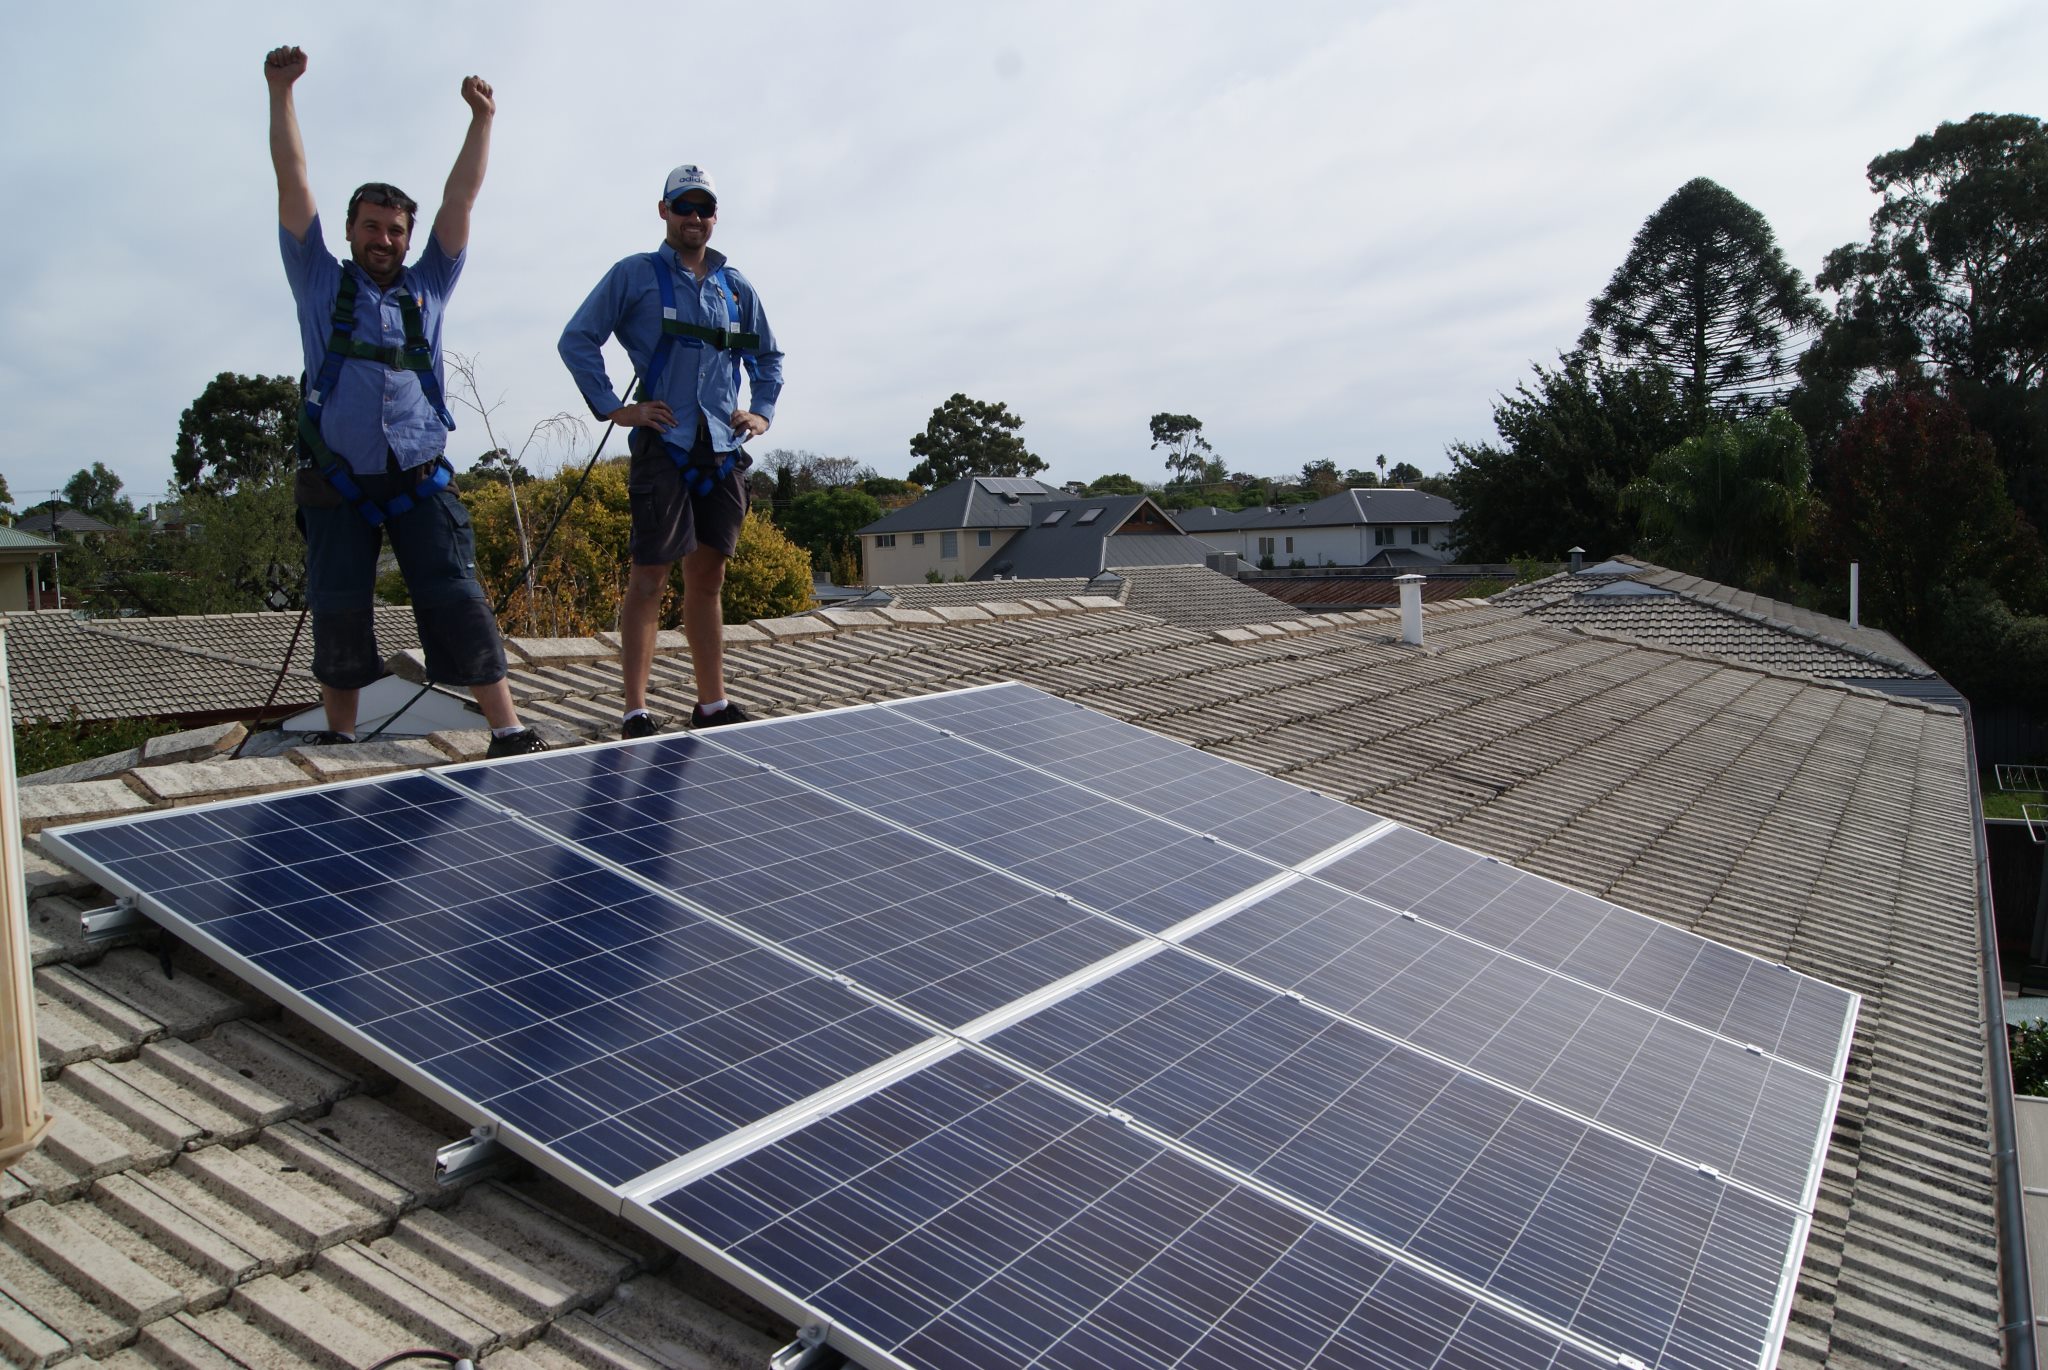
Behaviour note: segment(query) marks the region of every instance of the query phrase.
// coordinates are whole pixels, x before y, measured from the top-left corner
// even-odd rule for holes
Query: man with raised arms
[[[314,632],[314,675],[321,683],[328,728],[319,741],[353,741],[360,689],[385,674],[374,636],[373,587],[382,540],[387,534],[408,587],[429,674],[437,682],[470,687],[493,733],[488,756],[499,757],[545,749],[535,730],[519,724],[508,686],[502,640],[475,571],[474,539],[467,513],[450,487],[445,434],[455,426],[443,399],[442,327],[446,306],[465,261],[472,209],[483,182],[495,105],[491,85],[472,75],[459,88],[472,116],[424,249],[415,264],[406,265],[418,205],[395,186],[374,181],[358,188],[348,203],[344,229],[351,259],[339,262],[324,243],[294,105],[293,87],[308,68],[304,50],[287,45],[267,54],[270,150],[277,179],[281,251],[296,306],[305,360],[296,503],[307,546],[307,595]]]

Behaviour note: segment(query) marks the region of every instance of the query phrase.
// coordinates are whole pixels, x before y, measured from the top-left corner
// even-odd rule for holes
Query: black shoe
[[[662,731],[664,726],[664,721],[651,713],[640,713],[626,719],[621,726],[620,735],[623,740],[632,740],[652,736]]]
[[[353,737],[333,730],[325,730],[306,735],[300,746],[323,746],[352,744],[357,740]]]
[[[517,732],[502,736],[493,736],[486,753],[486,759],[499,759],[548,750],[547,745],[533,727],[524,727]]]
[[[752,721],[736,702],[728,700],[724,708],[714,713],[706,714],[701,707],[693,710],[689,725],[691,729],[700,729]]]

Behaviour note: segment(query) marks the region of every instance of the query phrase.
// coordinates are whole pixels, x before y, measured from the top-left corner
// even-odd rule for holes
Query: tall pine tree
[[[1821,322],[1821,307],[1800,273],[1786,262],[1763,215],[1714,181],[1698,177],[1678,189],[1641,227],[1624,262],[1589,308],[1589,323],[1579,346],[1616,367],[1657,366],[1671,373],[1684,400],[1689,426],[1697,433],[1716,415],[1732,417],[1763,412],[1780,402],[1795,382],[1797,359]]]

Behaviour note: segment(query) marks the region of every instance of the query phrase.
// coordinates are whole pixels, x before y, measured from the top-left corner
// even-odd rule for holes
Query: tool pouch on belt
[[[420,485],[432,481],[445,466],[452,475],[452,466],[445,456],[401,472],[392,467],[379,476],[356,476],[357,482],[370,497],[385,503],[401,493],[415,493]],[[302,464],[297,470],[294,481],[294,502],[299,508],[336,509],[346,507],[349,501],[331,484],[320,465]]]
[[[346,502],[327,480],[316,465],[302,464],[297,470],[294,481],[294,502],[297,507],[317,509],[336,509],[344,507]]]

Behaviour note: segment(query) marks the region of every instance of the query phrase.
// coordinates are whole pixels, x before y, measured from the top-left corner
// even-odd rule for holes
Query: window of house
[[[876,548],[893,548],[896,544],[895,534],[885,534],[876,536]]]
[[[912,546],[922,546],[925,542],[925,534],[920,532],[912,534]]]
[[[992,534],[990,530],[985,529],[977,531],[977,546],[983,548],[991,547],[992,542]]]
[[[1411,529],[1411,543],[1415,545],[1428,545],[1430,541],[1430,529],[1426,526],[1418,526]]]
[[[1274,554],[1275,548],[1275,539],[1271,537],[1259,537],[1258,542],[1259,556],[1270,556]]]
[[[1103,508],[1091,508],[1082,513],[1077,520],[1077,526],[1092,524],[1101,516]]]
[[[1379,527],[1374,529],[1374,546],[1388,546],[1393,544],[1395,540],[1395,530],[1390,527]]]
[[[1294,552],[1295,548],[1294,544],[1296,540],[1291,536],[1285,537],[1285,551],[1290,554]]]
[[[1049,527],[1059,524],[1068,511],[1064,510],[1057,510],[1048,514],[1041,522],[1040,526]]]
[[[941,533],[941,549],[940,554],[942,559],[948,559],[958,557],[958,536],[956,532],[947,531]]]

